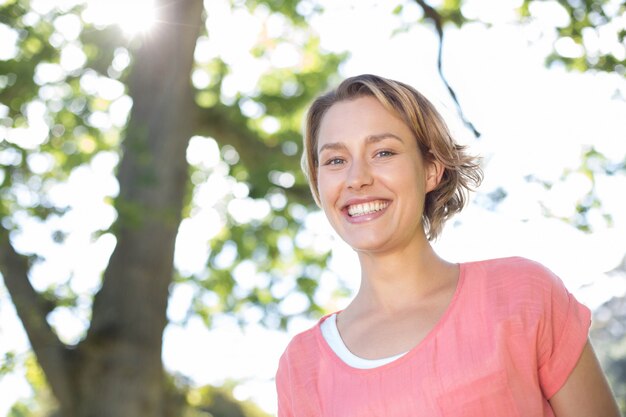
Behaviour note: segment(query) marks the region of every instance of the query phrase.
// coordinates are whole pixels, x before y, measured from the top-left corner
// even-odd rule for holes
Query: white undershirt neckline
[[[343,341],[339,333],[336,322],[336,318],[337,314],[336,313],[329,316],[322,322],[320,327],[323,337],[335,354],[345,363],[353,368],[364,369],[371,369],[385,365],[398,359],[406,354],[407,352],[384,358],[378,359],[365,359],[352,354]]]

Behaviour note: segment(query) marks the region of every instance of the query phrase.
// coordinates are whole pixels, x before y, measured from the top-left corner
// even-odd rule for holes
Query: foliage
[[[621,20],[626,11],[626,3],[618,0],[524,0],[517,11],[520,24],[528,25],[543,19],[543,24],[538,26],[542,36],[553,40],[553,51],[546,58],[546,65],[551,66],[561,65],[570,70],[583,71],[596,71],[626,75],[626,50],[624,46],[626,31]],[[395,33],[405,32],[415,24],[427,24],[432,26],[439,37],[438,72],[457,108],[460,117],[466,126],[479,139],[480,133],[465,116],[454,89],[447,80],[443,70],[444,29],[448,24],[459,28],[468,23],[482,23],[489,26],[491,22],[481,20],[480,16],[475,14],[472,7],[465,7],[470,3],[463,0],[443,0],[434,5],[425,0],[414,0],[399,3],[392,13],[401,16],[406,6],[417,4],[423,16],[418,21],[404,22]]]
[[[184,376],[168,376],[167,394],[170,398],[169,404],[170,408],[165,415],[180,417],[270,417],[252,402],[237,400],[233,395],[233,389],[238,385],[235,381],[228,383],[221,387],[208,386],[194,387]],[[34,356],[30,355],[23,365],[25,376],[33,392],[33,396],[16,402],[12,407],[7,417],[34,417],[57,416],[57,404],[46,382],[45,377]]]
[[[232,392],[235,382],[229,386],[221,387],[205,386],[198,388],[190,388],[186,393],[186,397],[187,405],[184,414],[185,417],[205,417],[209,416],[218,417],[268,417],[270,416],[253,403],[249,401],[240,401],[235,399]]]
[[[564,64],[567,68],[579,71],[593,70],[626,75],[626,55],[623,47],[626,34],[626,30],[618,24],[619,20],[626,12],[626,3],[618,1],[606,0],[583,0],[579,1],[565,0],[551,1],[550,7],[561,15],[564,22],[553,28],[556,33],[555,49],[547,58],[547,65],[558,63]],[[535,19],[545,5],[536,0],[525,0],[519,10],[524,22]]]
[[[545,20],[550,27],[545,29],[542,35],[554,40],[554,50],[546,59],[546,65],[563,65],[571,70],[584,71],[592,70],[626,75],[626,52],[623,47],[626,31],[619,21],[626,12],[626,3],[618,0],[524,0],[517,10],[520,24],[527,25],[541,19]],[[469,22],[483,23],[489,25],[489,21],[483,21],[472,12],[472,8],[465,7],[469,2],[462,0],[441,0],[434,6],[423,0],[416,0],[409,2],[401,2],[393,12],[401,16],[404,7],[412,3],[417,3],[423,12],[422,22],[435,25],[437,31],[447,24],[460,27]]]
[[[221,151],[221,161],[213,167],[190,166],[191,178],[186,216],[193,217],[203,203],[193,199],[199,188],[214,179],[225,179],[230,188],[240,190],[235,196],[227,189],[223,199],[213,205],[220,218],[220,231],[211,239],[206,268],[194,274],[182,273],[177,282],[193,282],[197,290],[197,300],[191,305],[210,322],[210,313],[237,311],[246,303],[260,306],[267,314],[274,312],[272,323],[287,325],[284,317],[277,320],[279,299],[271,292],[272,284],[293,277],[293,291],[304,291],[310,301],[309,311],[319,312],[321,308],[314,299],[315,285],[300,285],[315,281],[324,263],[327,255],[291,244],[304,227],[304,215],[311,204],[305,180],[299,169],[299,131],[303,108],[315,93],[325,88],[328,77],[335,72],[343,57],[320,52],[317,38],[304,26],[304,17],[296,11],[298,2],[269,2],[233,4],[232,9],[270,16],[279,12],[285,18],[287,35],[260,39],[252,52],[261,67],[271,59],[280,45],[290,44],[302,53],[294,67],[260,69],[255,89],[224,93],[223,84],[234,72],[219,55],[197,62],[195,72],[207,75],[212,82],[196,89],[198,112],[197,134],[214,138]],[[4,227],[15,235],[24,232],[25,225],[17,217],[25,215],[47,224],[58,223],[73,210],[49,198],[77,168],[90,166],[96,156],[105,153],[118,155],[126,121],[123,110],[129,103],[125,84],[139,38],[129,41],[113,26],[102,27],[83,21],[85,5],[79,3],[69,9],[50,8],[43,13],[31,8],[28,1],[4,2],[0,10],[3,21],[18,33],[15,57],[0,62],[1,83],[0,98],[4,111],[2,122],[8,139],[0,142],[3,164],[0,210]],[[62,286],[55,284],[44,293],[53,310],[56,306],[74,307],[78,301],[86,302],[85,295],[73,293],[69,275]],[[257,274],[266,276],[267,285],[239,291],[235,271],[245,260],[254,260]],[[233,217],[232,206],[250,204],[260,209],[263,215],[245,219]],[[143,214],[118,201],[115,206],[127,222]],[[70,68],[64,58],[68,50],[83,55],[84,63]],[[38,136],[35,143],[26,144],[12,138],[19,129]],[[78,19],[82,27],[79,36],[62,32],[63,24]],[[93,231],[93,241],[110,232],[116,233],[116,222]],[[202,301],[205,291],[217,295],[219,303],[208,310]],[[54,240],[60,245],[73,231],[53,228]],[[224,250],[235,254],[230,263],[216,265],[216,259],[225,259]],[[116,195],[109,195],[103,202],[110,205],[115,203]],[[37,263],[45,261],[44,254],[34,254]],[[254,108],[256,113],[246,115],[244,110]],[[267,123],[278,125],[268,132]]]
[[[25,377],[30,386],[33,391],[33,396],[19,401],[13,405],[7,417],[41,417],[53,415],[57,407],[55,399],[46,382],[44,374],[38,364],[35,356],[31,354],[27,358],[22,365]]]
[[[591,146],[582,152],[580,159],[580,165],[575,169],[569,169],[562,173],[560,180],[563,183],[576,176],[587,179],[590,185],[587,191],[581,195],[577,201],[573,201],[574,212],[570,216],[557,215],[544,205],[543,209],[545,217],[557,218],[571,225],[584,232],[589,233],[593,232],[598,225],[611,227],[613,223],[612,215],[604,206],[597,190],[597,183],[601,180],[626,172],[626,161],[618,161],[608,157]],[[548,193],[552,188],[554,183],[530,175],[526,180],[530,182],[539,183]]]

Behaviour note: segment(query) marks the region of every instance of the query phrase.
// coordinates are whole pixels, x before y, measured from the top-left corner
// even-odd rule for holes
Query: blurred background
[[[486,179],[464,212],[450,221],[434,247],[453,263],[516,254],[542,262],[562,278],[571,292],[595,312],[591,337],[623,411],[626,407],[626,5],[623,0],[267,0],[0,0],[0,416],[39,416],[266,416],[277,411],[273,379],[279,357],[291,337],[313,325],[320,316],[345,306],[358,285],[359,271],[354,254],[336,237],[313,202],[299,165],[303,113],[311,99],[349,75],[373,73],[407,82],[425,94],[443,114],[458,141],[482,156]]]

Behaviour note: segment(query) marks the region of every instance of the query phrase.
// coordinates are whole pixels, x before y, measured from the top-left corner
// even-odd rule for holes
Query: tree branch
[[[479,138],[481,135],[470,121],[466,117],[463,112],[455,92],[447,80],[443,72],[442,56],[443,48],[443,38],[444,34],[443,29],[443,18],[439,12],[431,6],[427,4],[425,0],[415,0],[417,4],[421,7],[424,13],[424,17],[429,20],[431,20],[436,29],[439,40],[438,50],[437,65],[438,72],[457,108],[458,114],[466,126],[472,131],[476,138]]]
[[[0,271],[4,278],[4,283],[8,290],[19,317],[23,325],[32,347],[55,395],[64,410],[71,409],[74,398],[70,374],[69,351],[66,345],[61,342],[46,320],[48,311],[43,300],[28,280],[29,264],[27,257],[16,252],[10,242],[9,234],[5,229],[0,229]]]
[[[259,135],[246,126],[246,119],[235,110],[219,104],[210,108],[199,108],[197,115],[198,134],[214,137],[222,145],[230,145],[236,149],[244,165],[248,170],[253,181],[257,186],[262,182],[269,184],[267,173],[273,169],[283,171],[288,170],[299,171],[299,157],[284,155],[279,146],[271,147],[261,142]],[[291,198],[304,204],[312,204],[312,199],[308,185],[304,184],[296,184],[292,187],[283,189]]]

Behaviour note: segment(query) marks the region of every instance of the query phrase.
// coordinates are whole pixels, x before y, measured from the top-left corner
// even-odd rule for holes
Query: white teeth
[[[352,205],[348,207],[348,214],[351,216],[357,216],[364,215],[376,212],[382,210],[388,206],[388,202],[384,202],[379,200],[376,201],[359,204]]]

